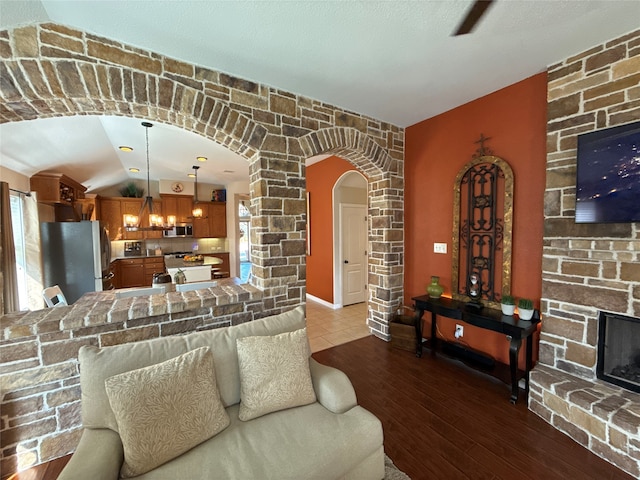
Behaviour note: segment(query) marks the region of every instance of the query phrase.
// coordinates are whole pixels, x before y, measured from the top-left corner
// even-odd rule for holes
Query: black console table
[[[459,301],[444,297],[434,299],[425,294],[424,296],[412,297],[417,311],[416,326],[416,354],[419,358],[422,354],[423,341],[422,336],[422,317],[425,311],[431,312],[431,336],[428,340],[431,351],[435,354],[438,341],[436,334],[436,316],[439,315],[464,322],[474,326],[504,334],[510,342],[509,351],[509,364],[511,383],[511,396],[510,401],[515,404],[518,398],[518,354],[524,339],[526,339],[526,361],[525,382],[527,394],[529,387],[529,373],[532,367],[532,337],[540,320],[538,311],[530,321],[520,320],[517,315],[511,316],[503,315],[501,311],[485,307],[478,309],[468,307],[465,302]]]

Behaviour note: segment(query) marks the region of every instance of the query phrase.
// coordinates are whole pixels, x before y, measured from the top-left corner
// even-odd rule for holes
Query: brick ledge
[[[175,314],[203,308],[208,309],[227,305],[260,301],[263,297],[263,292],[251,284],[239,284],[232,281],[220,282],[217,287],[187,292],[170,292],[166,294],[116,299],[113,291],[87,293],[71,306],[58,307],[28,312],[18,312],[0,316],[0,327],[2,331],[2,340],[14,340],[27,337],[56,332],[62,332],[83,327],[90,327],[158,316]]]

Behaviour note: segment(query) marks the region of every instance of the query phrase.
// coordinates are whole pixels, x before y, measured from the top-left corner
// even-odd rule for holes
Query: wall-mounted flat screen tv
[[[640,121],[632,123],[578,135],[577,160],[576,223],[617,223],[640,222]]]

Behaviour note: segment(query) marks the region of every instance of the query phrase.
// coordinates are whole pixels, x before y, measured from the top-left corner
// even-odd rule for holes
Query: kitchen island
[[[191,262],[184,260],[184,258],[176,258],[170,254],[165,257],[165,263],[167,271],[173,280],[176,274],[180,270],[182,270],[186,278],[186,282],[194,282],[211,280],[212,276],[212,266],[222,264],[223,261],[220,258],[208,256],[203,256],[201,261]]]
[[[216,272],[216,278],[229,278],[229,252],[204,253],[201,262],[188,262],[184,260],[185,255],[192,255],[191,252],[179,252],[165,255],[129,255],[114,257],[111,264],[111,271],[115,274],[114,283],[114,288],[148,287],[152,285],[154,274],[166,272],[170,274],[173,281],[179,268],[184,271],[188,282],[203,281],[210,280]]]

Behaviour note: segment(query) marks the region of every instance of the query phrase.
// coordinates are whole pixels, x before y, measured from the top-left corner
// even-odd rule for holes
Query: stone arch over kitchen
[[[369,178],[369,326],[378,335],[388,339],[388,322],[403,294],[403,177],[404,131],[400,128],[317,101],[211,70],[181,62],[56,24],[39,24],[0,32],[1,74],[3,78],[0,122],[5,122],[71,115],[122,115],[170,124],[196,133],[225,146],[249,161],[252,220],[252,240],[253,284],[264,290],[264,316],[305,302],[305,159],[318,154],[333,154],[349,160]]]

